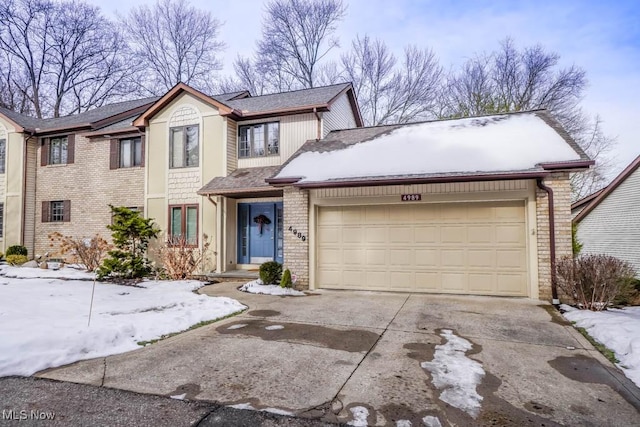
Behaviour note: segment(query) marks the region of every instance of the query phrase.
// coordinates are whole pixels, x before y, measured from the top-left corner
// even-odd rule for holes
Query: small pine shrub
[[[282,273],[282,265],[275,261],[264,262],[260,267],[260,273],[259,273],[261,281],[266,285],[273,284],[279,284]]]
[[[0,253],[0,258],[1,260],[4,256],[4,255],[1,251]]]
[[[19,266],[27,262],[29,260],[28,259],[26,255],[13,254],[6,257],[6,260],[10,265],[15,266]]]
[[[291,288],[293,285],[292,280],[291,273],[289,269],[286,269],[283,273],[280,285],[283,288]]]
[[[25,246],[19,245],[13,245],[8,248],[6,252],[6,256],[15,255],[22,255],[26,257],[28,254],[27,248]]]

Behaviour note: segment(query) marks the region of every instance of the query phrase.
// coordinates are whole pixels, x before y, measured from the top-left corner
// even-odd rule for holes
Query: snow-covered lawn
[[[565,310],[564,317],[570,321],[575,322],[576,326],[584,328],[590,336],[614,352],[619,361],[618,365],[628,377],[640,388],[640,307],[629,307],[622,309],[610,309],[605,311],[597,312],[586,310],[579,310],[563,304],[560,309]]]
[[[196,281],[145,281],[138,287],[101,283],[96,283],[90,327],[87,325],[93,285],[93,275],[66,268],[56,271],[3,266],[0,272],[0,297],[0,376],[15,375],[30,375],[43,369],[62,365],[79,360],[105,356],[125,352],[139,348],[138,342],[156,339],[163,335],[183,331],[196,324],[227,316],[247,308],[236,300],[224,297],[211,297],[193,293],[204,284]]]
[[[252,281],[245,284],[240,287],[239,290],[250,293],[259,294],[263,294],[281,296],[305,296],[305,293],[291,288],[283,288],[279,286],[275,285],[265,285],[259,280]]]

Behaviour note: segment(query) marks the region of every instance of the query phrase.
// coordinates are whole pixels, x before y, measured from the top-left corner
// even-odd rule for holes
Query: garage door
[[[524,202],[486,203],[462,203],[319,207],[317,222],[316,273],[316,287],[338,289],[382,290],[467,294],[526,296],[528,287],[525,214]]]

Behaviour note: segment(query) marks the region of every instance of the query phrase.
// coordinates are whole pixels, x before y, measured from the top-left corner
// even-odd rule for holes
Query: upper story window
[[[144,166],[144,142],[142,137],[128,137],[130,138],[116,139],[111,140],[110,151],[110,169],[127,168],[140,166]]]
[[[279,154],[279,122],[265,123],[241,126],[239,128],[238,154],[240,158],[266,156]]]
[[[5,172],[6,156],[6,139],[0,139],[0,174],[4,174]]]
[[[175,127],[170,129],[170,168],[199,167],[199,129],[197,125]]]
[[[74,163],[75,139],[73,133],[72,135],[62,136],[57,136],[43,139],[41,154],[41,165],[43,166],[55,164],[70,164]]]

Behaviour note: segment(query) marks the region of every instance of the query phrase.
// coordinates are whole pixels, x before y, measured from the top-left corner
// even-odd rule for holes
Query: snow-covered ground
[[[291,288],[283,288],[279,286],[275,285],[265,285],[259,280],[252,281],[245,284],[240,287],[239,290],[250,293],[259,294],[263,294],[281,296],[305,296],[305,293]]]
[[[67,268],[55,271],[4,266],[0,270],[0,309],[0,376],[15,375],[30,375],[43,369],[62,365],[79,360],[105,356],[125,352],[139,348],[138,342],[156,339],[165,334],[180,332],[200,322],[213,320],[232,314],[247,308],[236,300],[224,297],[210,297],[193,293],[204,284],[196,281],[144,281],[137,287],[96,282],[90,326],[88,322],[93,283],[91,274]]]
[[[564,317],[578,326],[584,328],[594,339],[613,351],[619,361],[618,365],[629,379],[630,379],[640,388],[640,307],[629,307],[622,309],[609,309],[605,311],[595,312],[587,310],[580,310],[563,304],[561,308],[564,312]]]

